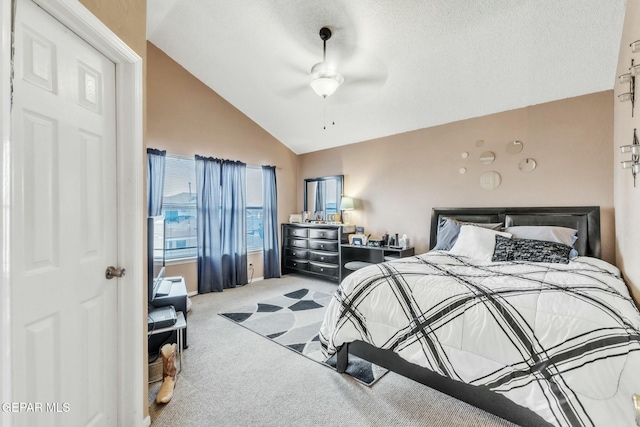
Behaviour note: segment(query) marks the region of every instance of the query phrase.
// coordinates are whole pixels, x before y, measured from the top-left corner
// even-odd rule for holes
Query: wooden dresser
[[[353,229],[342,225],[316,224],[305,223],[293,224],[282,224],[282,274],[303,273],[338,282],[341,281],[341,244],[347,241],[347,232],[353,232]]]

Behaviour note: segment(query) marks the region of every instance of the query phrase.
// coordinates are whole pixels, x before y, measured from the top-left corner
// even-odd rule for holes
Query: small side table
[[[148,337],[165,332],[180,331],[186,328],[187,324],[184,315],[182,311],[177,313],[177,320],[175,324],[171,326],[159,329],[152,330],[148,332]],[[177,353],[179,361],[177,373],[180,373],[182,369],[183,333],[177,333]],[[157,356],[160,360],[149,364],[149,369],[162,363],[162,355]],[[154,383],[163,379],[161,374],[160,379],[153,379],[149,378],[149,384]]]
[[[413,256],[415,253],[414,247],[401,248],[360,246],[356,245],[342,244],[341,249],[342,258],[341,261],[341,280],[348,275],[357,269],[370,264],[376,264],[395,259]],[[354,270],[345,266],[349,264]]]

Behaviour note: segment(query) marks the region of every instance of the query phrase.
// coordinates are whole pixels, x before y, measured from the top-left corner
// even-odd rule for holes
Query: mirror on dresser
[[[340,213],[339,209],[341,196],[343,191],[343,175],[304,179],[304,211],[310,212],[311,220],[327,221],[327,214],[333,214]]]

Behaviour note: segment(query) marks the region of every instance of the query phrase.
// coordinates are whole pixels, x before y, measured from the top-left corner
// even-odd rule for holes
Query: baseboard
[[[262,275],[261,277],[257,277],[252,279],[250,283],[252,283],[264,280],[264,278]],[[187,297],[191,297],[199,294],[198,293],[197,291],[192,291],[187,293]]]
[[[151,421],[150,416],[147,416],[147,417],[143,419],[142,426],[145,427],[150,427],[151,423]]]

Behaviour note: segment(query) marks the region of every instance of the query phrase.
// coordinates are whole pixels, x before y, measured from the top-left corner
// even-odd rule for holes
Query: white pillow
[[[574,237],[578,231],[572,228],[552,226],[514,226],[505,228],[504,231],[512,234],[512,237],[518,238],[547,241],[565,244],[568,246],[572,246],[574,242]]]
[[[462,225],[460,231],[458,238],[456,242],[449,252],[455,255],[464,256],[480,261],[491,262],[495,247],[495,235],[500,235],[509,238],[513,235],[509,233],[496,231],[494,230],[468,225]]]

